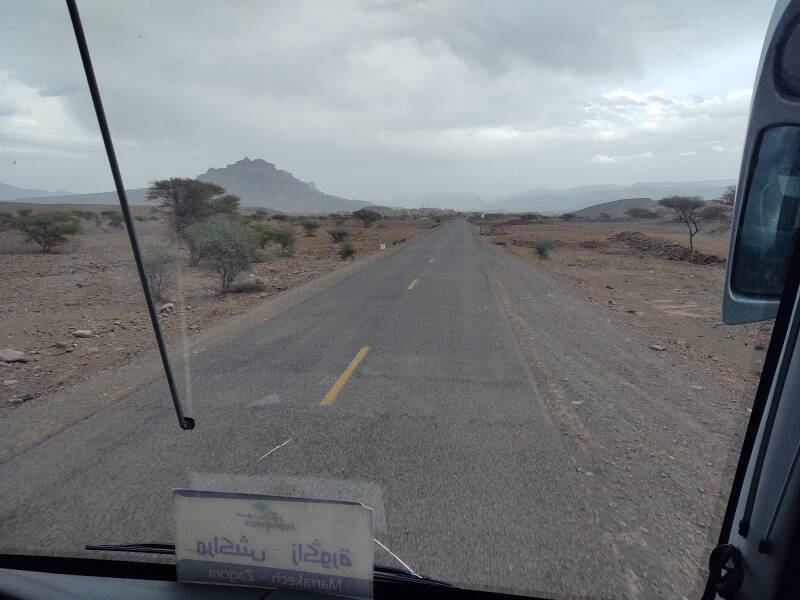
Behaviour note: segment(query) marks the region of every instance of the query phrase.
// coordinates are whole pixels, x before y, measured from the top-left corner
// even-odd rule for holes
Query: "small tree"
[[[286,215],[281,213],[277,213],[272,216],[273,221],[284,222],[288,222],[290,218]]]
[[[267,212],[267,211],[260,209],[255,211],[253,215],[254,220],[259,221],[261,221],[268,220],[269,216]]]
[[[249,223],[249,228],[251,232],[253,240],[255,246],[262,249],[271,241],[273,241],[275,229],[267,223],[258,221],[253,222]]]
[[[226,191],[221,186],[211,183],[184,178],[172,178],[170,179],[154,181],[146,192],[146,198],[151,201],[160,201],[162,207],[170,209],[172,221],[176,232],[181,238],[184,229],[215,214],[234,214],[238,209],[239,199],[235,196],[229,195],[221,196]]]
[[[173,271],[175,260],[175,255],[163,248],[151,249],[143,253],[143,264],[151,293],[157,301],[162,301],[166,300],[166,293]]]
[[[25,241],[39,244],[43,253],[48,253],[55,247],[68,242],[68,236],[75,235],[82,233],[79,221],[73,216],[67,213],[57,212],[41,212],[21,215],[14,219],[14,226],[26,236]]]
[[[230,290],[231,285],[238,275],[248,267],[251,261],[253,251],[251,235],[246,226],[238,219],[230,215],[221,214],[213,216],[206,220],[186,227],[185,235],[193,240],[193,244],[203,256],[204,264],[220,276],[220,290],[222,294],[227,294]]]
[[[279,244],[281,248],[281,255],[286,257],[287,251],[290,252],[295,242],[295,229],[290,225],[283,225],[274,230],[272,240]]]
[[[328,230],[328,234],[329,234],[333,242],[340,243],[344,241],[349,235],[349,231],[341,228],[334,229]]]
[[[239,197],[231,194],[226,194],[222,196],[211,200],[211,206],[215,214],[216,213],[236,214],[239,209],[240,201]]]
[[[560,219],[564,221],[571,221],[575,219],[576,215],[572,213],[562,213],[564,214],[560,215]]]
[[[341,225],[347,220],[348,216],[347,214],[337,213],[330,213],[329,218],[337,225]]]
[[[378,212],[364,208],[358,210],[353,212],[352,215],[360,220],[365,228],[369,227],[375,222],[383,218]]]
[[[699,197],[670,196],[659,200],[658,204],[668,209],[673,215],[673,221],[683,223],[687,228],[689,237],[690,255],[690,262],[694,262],[694,255],[693,238],[701,229],[700,225],[703,218],[702,211],[707,204]]]
[[[320,226],[319,222],[311,219],[308,219],[301,221],[301,225],[305,231],[306,237],[311,237],[315,236],[316,232]]]

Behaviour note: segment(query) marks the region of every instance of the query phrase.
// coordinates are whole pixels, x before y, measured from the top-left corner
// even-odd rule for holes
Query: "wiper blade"
[[[386,581],[418,582],[446,587],[454,587],[453,584],[414,573],[413,574],[405,570],[378,565],[374,565],[374,577]]]
[[[109,551],[126,552],[175,555],[175,546],[172,544],[150,543],[141,543],[139,544],[112,544],[86,545],[84,549],[95,551]]]
[[[86,545],[84,549],[95,551],[127,552],[172,555],[176,554],[174,544],[152,543],[139,543],[137,544],[110,544]],[[405,570],[379,565],[374,565],[374,577],[386,581],[420,582],[447,587],[454,587],[450,583],[424,576],[410,573]]]

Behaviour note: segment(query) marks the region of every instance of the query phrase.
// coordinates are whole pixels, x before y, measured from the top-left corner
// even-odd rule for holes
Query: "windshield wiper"
[[[152,543],[140,543],[138,544],[102,544],[85,546],[85,550],[98,551],[125,552],[170,555],[175,555],[175,548],[174,544]],[[450,583],[403,570],[386,566],[374,565],[374,577],[387,582],[396,581],[406,582],[413,581],[446,587],[454,587]]]
[[[446,587],[454,587],[453,584],[414,573],[413,574],[405,570],[396,568],[378,565],[374,565],[374,577],[384,581],[422,582],[429,584]]]
[[[84,549],[95,551],[106,551],[126,552],[175,555],[175,547],[173,544],[153,543],[141,543],[137,544],[110,544],[86,545]]]

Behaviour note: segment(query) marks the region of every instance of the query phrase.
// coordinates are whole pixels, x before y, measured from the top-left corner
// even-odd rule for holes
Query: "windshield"
[[[714,548],[772,325],[725,326],[720,316],[731,212],[756,67],[771,3],[726,3],[362,2],[79,3],[81,14],[139,245],[145,275],[183,412],[197,423],[192,431],[180,429],[67,10],[61,2],[5,3],[0,8],[0,516],[0,552],[160,561],[172,557],[89,552],[85,544],[175,543],[171,496],[173,488],[360,502],[372,509],[375,562],[470,588],[543,595],[641,598],[698,596],[705,582],[708,552]]]

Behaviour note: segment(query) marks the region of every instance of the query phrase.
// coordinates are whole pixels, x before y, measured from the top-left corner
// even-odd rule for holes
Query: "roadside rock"
[[[652,344],[648,347],[651,349],[657,351],[663,351],[667,350],[662,346],[657,344]]]
[[[80,329],[78,330],[74,330],[72,333],[73,337],[80,338],[88,338],[92,337],[93,333],[93,330]]]
[[[175,307],[174,303],[169,302],[171,303],[166,303],[159,307],[159,311],[163,313],[167,313],[173,311]]]
[[[0,350],[0,361],[5,362],[27,362],[29,359],[23,351],[19,351],[11,348],[4,348]]]

